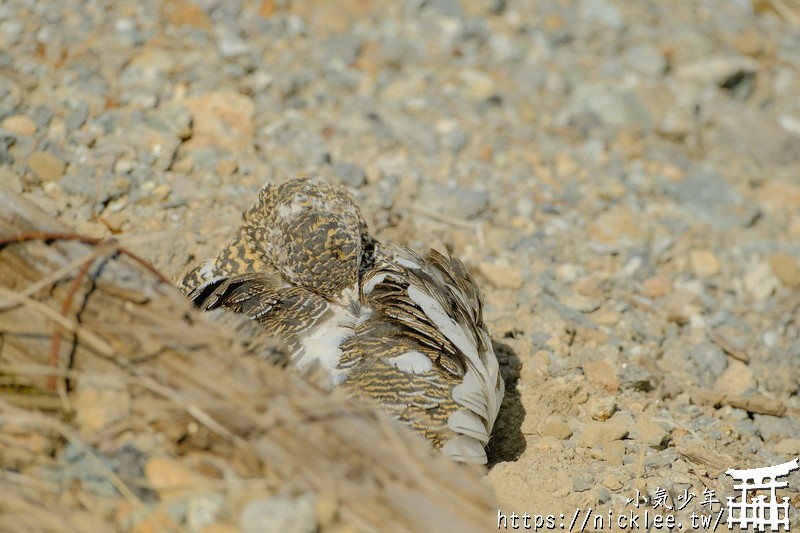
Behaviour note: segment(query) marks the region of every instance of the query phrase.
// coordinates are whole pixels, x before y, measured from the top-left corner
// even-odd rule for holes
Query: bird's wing
[[[251,272],[228,277],[217,277],[199,286],[188,295],[202,311],[221,308],[244,315],[259,322],[267,333],[280,337],[293,350],[299,349],[301,338],[310,330],[314,328],[328,311],[329,302],[304,288],[288,286],[276,274],[267,272]]]
[[[374,269],[362,278],[362,297],[364,304],[373,310],[369,318],[357,327],[357,335],[350,345],[343,345],[342,364],[354,367],[348,381],[354,383],[361,367],[369,369],[363,380],[368,394],[384,402],[398,402],[401,409],[405,397],[415,394],[442,400],[442,391],[447,391],[440,413],[427,413],[439,418],[446,412],[446,425],[456,435],[444,444],[444,452],[460,461],[487,462],[483,446],[487,443],[505,390],[496,357],[483,324],[480,295],[476,286],[463,264],[456,259],[431,251],[423,257],[405,248],[396,247],[383,252]],[[383,368],[387,383],[381,384],[378,368]]]

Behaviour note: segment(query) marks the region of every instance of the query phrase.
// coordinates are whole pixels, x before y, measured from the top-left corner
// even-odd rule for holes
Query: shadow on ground
[[[520,393],[517,388],[520,376],[521,361],[511,347],[495,340],[493,343],[500,367],[500,372],[505,384],[505,395],[487,448],[489,469],[500,462],[514,461],[523,453],[526,447],[526,441],[520,429],[525,416]]]

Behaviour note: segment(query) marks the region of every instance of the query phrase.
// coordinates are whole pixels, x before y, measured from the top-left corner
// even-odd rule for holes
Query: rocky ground
[[[567,526],[576,509],[665,512],[655,493],[664,488],[678,520],[687,529],[692,512],[709,514],[702,491],[710,489],[720,501],[736,495],[727,468],[753,468],[786,462],[800,454],[800,244],[800,6],[790,1],[698,0],[694,2],[601,0],[436,0],[378,1],[178,0],[131,2],[7,0],[0,5],[0,180],[87,235],[116,237],[175,279],[191,264],[212,254],[227,240],[261,185],[317,172],[352,189],[375,235],[419,249],[437,246],[465,260],[485,292],[485,315],[503,363],[509,393],[490,449],[494,464],[488,475],[504,514],[566,514]],[[784,494],[790,498],[795,525],[800,523],[800,472],[795,472]]]

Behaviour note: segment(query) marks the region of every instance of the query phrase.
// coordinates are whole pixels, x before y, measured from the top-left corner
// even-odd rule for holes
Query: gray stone
[[[442,135],[442,143],[443,147],[454,153],[457,153],[461,151],[469,140],[468,134],[460,127],[456,125],[456,126],[448,128],[446,130]]]
[[[448,18],[461,18],[463,15],[463,11],[461,6],[457,0],[410,0],[408,3],[410,7],[429,13]]]
[[[43,105],[33,107],[29,112],[28,116],[36,123],[37,127],[43,129],[47,127],[52,119],[54,115],[53,109]]]
[[[225,501],[224,496],[218,493],[206,494],[208,495],[197,496],[190,499],[187,505],[186,512],[186,519],[187,525],[192,532],[201,532],[206,527],[216,522],[223,508]]]
[[[178,104],[168,104],[155,109],[146,111],[143,118],[145,123],[157,130],[178,138],[182,140],[188,139],[192,133],[192,117],[190,112],[185,106]]]
[[[689,168],[686,178],[671,187],[671,192],[677,202],[686,213],[695,218],[711,224],[718,228],[723,228],[743,223],[745,219],[738,208],[742,203],[742,198],[727,182],[723,177],[712,169],[707,167],[695,165]]]
[[[149,48],[146,53],[135,58],[123,69],[118,78],[121,88],[120,100],[125,103],[131,103],[142,109],[154,107],[158,101],[158,96],[167,83],[167,75],[174,67],[174,60],[170,54],[163,50]]]
[[[82,488],[100,496],[110,497],[119,494],[106,473],[108,471],[115,472],[115,462],[91,448],[85,449],[80,449],[68,443],[61,458],[61,468],[58,476],[63,483],[68,484],[75,480],[80,481]]]
[[[706,433],[709,432],[713,432],[719,425],[719,420],[710,416],[700,415],[691,419],[689,426],[692,431],[698,431]]]
[[[125,479],[145,479],[144,466],[148,458],[144,453],[131,444],[127,444],[123,446],[114,454],[115,468],[116,473]],[[149,488],[141,486],[137,484],[132,484],[128,487],[141,499],[148,502],[157,500],[157,494]]]
[[[578,476],[573,479],[573,491],[578,492],[584,492],[590,490],[594,485],[594,479],[582,476]]]
[[[650,128],[650,118],[647,110],[633,93],[615,86],[605,85],[579,85],[572,94],[567,110],[571,117],[577,117],[585,113],[589,113],[595,116],[605,124],[611,126],[635,126],[643,128]]]
[[[333,163],[333,172],[339,177],[343,184],[349,187],[356,188],[363,186],[366,182],[366,174],[363,168],[355,164],[342,162]]]
[[[13,162],[14,158],[11,154],[10,149],[17,141],[15,136],[0,129],[0,164],[9,165]]]
[[[456,186],[447,186],[431,181],[426,181],[422,188],[420,200],[425,207],[438,213],[442,213],[459,219],[471,219],[476,217],[489,206],[489,197],[487,191]]]
[[[751,157],[758,165],[795,165],[800,163],[800,137],[787,132],[774,117],[760,110],[729,100],[717,103],[708,111],[715,116],[716,128],[710,130],[708,140],[716,145],[725,146],[735,150],[736,154]]]
[[[754,435],[758,432],[757,427],[754,421],[748,418],[734,421],[734,427],[739,435],[743,437],[749,435]]]
[[[702,58],[676,67],[673,76],[683,84],[693,84],[701,87],[711,85],[722,87],[729,85],[737,78],[755,75],[758,65],[756,61],[747,57],[735,55],[715,55]]]
[[[308,493],[295,498],[283,496],[275,496],[271,498],[254,500],[247,504],[241,512],[239,518],[239,526],[243,533],[314,533],[317,529],[317,521],[315,515],[315,498],[313,494]]]
[[[599,24],[613,30],[621,30],[625,24],[625,20],[623,14],[614,6],[610,3],[604,0],[582,0],[579,5],[578,12],[582,19],[594,24]]]
[[[129,33],[135,31],[136,27],[136,23],[133,19],[126,17],[119,17],[114,23],[114,27],[117,32],[124,33]]]
[[[337,61],[346,66],[352,64],[358,56],[362,46],[362,39],[351,33],[345,33],[333,37],[327,40],[321,47],[328,59]]]
[[[764,441],[779,440],[785,438],[796,438],[800,437],[800,421],[787,417],[779,417],[768,415],[754,414],[753,419],[755,425],[759,433]]]
[[[24,27],[22,22],[18,20],[4,20],[0,22],[0,49],[7,50],[18,43],[22,35]]]
[[[779,59],[793,65],[795,69],[800,69],[800,35],[796,32],[788,32],[783,34],[780,43],[778,54]]]
[[[648,468],[663,468],[677,461],[678,457],[675,448],[668,448],[657,453],[652,453],[646,456],[644,463],[644,466]]]
[[[217,45],[217,49],[221,57],[226,58],[231,58],[246,54],[250,51],[250,47],[247,42],[240,37],[232,28],[224,28],[223,30],[218,32]]]
[[[14,82],[9,76],[0,76],[0,117],[4,117],[7,115],[12,114],[15,109],[17,109],[21,101],[22,95],[22,90],[19,85]]]
[[[651,372],[640,366],[634,363],[622,363],[619,375],[620,387],[623,389],[629,389],[642,391],[646,392],[652,390],[653,386],[654,377]]]
[[[667,66],[667,62],[662,51],[657,46],[646,44],[633,46],[625,50],[623,57],[625,64],[630,68],[641,75],[653,78],[660,76],[665,72]]]
[[[400,184],[400,177],[396,174],[390,174],[382,174],[376,185],[378,190],[379,206],[386,210],[391,209],[394,204],[397,191]]]
[[[65,192],[88,199],[96,199],[100,204],[123,195],[129,193],[132,185],[129,179],[115,175],[109,171],[101,172],[97,178],[94,169],[88,166],[71,165],[69,171],[58,181]]]
[[[86,121],[89,114],[89,104],[84,100],[75,98],[71,98],[64,102],[64,108],[66,111],[66,115],[64,118],[66,125],[69,130],[78,130]]]
[[[161,133],[142,123],[132,126],[124,140],[136,151],[136,157],[139,162],[148,165],[154,165],[161,170],[167,170],[172,164],[177,150],[181,143],[179,138],[168,133]]]
[[[696,377],[701,385],[705,387],[712,387],[716,379],[727,367],[727,359],[723,351],[716,345],[709,342],[702,342],[691,347],[688,352],[688,360],[694,367],[689,372]]]
[[[330,155],[325,141],[320,134],[311,131],[301,130],[295,136],[292,140],[291,147],[296,155],[304,165],[311,166],[316,166],[328,162]]]
[[[393,113],[382,113],[382,117],[389,128],[390,135],[398,142],[409,147],[419,149],[428,155],[436,153],[439,149],[439,139],[435,130],[422,121],[410,116],[406,113]]]

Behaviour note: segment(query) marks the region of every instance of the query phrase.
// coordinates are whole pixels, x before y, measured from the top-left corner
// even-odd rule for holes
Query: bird
[[[265,184],[253,206],[243,212],[242,223],[230,242],[218,255],[195,266],[181,280],[178,287],[202,312],[222,308],[257,321],[266,333],[283,341],[289,348],[291,364],[300,369],[321,368],[327,388],[344,387],[354,397],[378,403],[391,417],[412,428],[454,461],[487,464],[486,448],[499,411],[505,387],[482,313],[482,294],[463,262],[432,249],[422,255],[398,244],[383,244],[370,234],[361,212],[347,190],[319,176],[290,179],[279,185]]]

